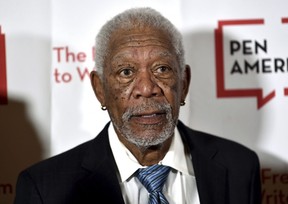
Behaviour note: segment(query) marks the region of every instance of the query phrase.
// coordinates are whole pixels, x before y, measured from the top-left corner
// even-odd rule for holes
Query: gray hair
[[[109,53],[109,45],[110,39],[114,32],[121,30],[127,30],[135,28],[144,28],[148,27],[152,28],[156,28],[162,31],[168,35],[175,50],[178,59],[179,65],[181,70],[184,70],[184,50],[182,42],[182,35],[171,22],[154,9],[148,8],[133,8],[125,11],[117,15],[105,24],[100,30],[96,38],[96,55],[95,59],[96,65],[96,69],[100,76],[102,76],[106,58]]]

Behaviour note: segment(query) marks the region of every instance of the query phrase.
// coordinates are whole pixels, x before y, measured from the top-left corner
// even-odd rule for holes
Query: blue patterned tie
[[[149,204],[169,204],[169,203],[162,192],[162,190],[163,186],[166,181],[168,174],[170,171],[170,167],[156,164],[157,165],[153,165],[146,168],[142,168],[138,170],[137,178],[139,179],[142,184],[143,184],[150,194],[149,197]]]

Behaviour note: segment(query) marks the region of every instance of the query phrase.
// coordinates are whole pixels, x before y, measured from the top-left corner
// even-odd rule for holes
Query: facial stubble
[[[118,124],[117,122],[112,119],[114,125],[117,130],[128,142],[132,143],[142,149],[146,149],[153,146],[160,146],[168,139],[174,134],[174,130],[176,125],[176,120],[173,120],[172,110],[171,106],[167,103],[165,104],[153,101],[148,102],[150,103],[146,103],[140,106],[128,107],[122,116],[122,124]],[[161,123],[151,125],[147,124],[142,126],[143,131],[137,131],[132,128],[130,122],[131,117],[138,115],[142,113],[147,109],[152,110],[157,110],[158,112],[165,113],[166,117],[166,121],[160,122]],[[163,128],[159,130],[159,127]]]

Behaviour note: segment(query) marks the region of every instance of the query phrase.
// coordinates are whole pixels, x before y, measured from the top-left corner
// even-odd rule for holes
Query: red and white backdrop
[[[249,1],[207,0],[203,1],[189,0],[144,0],[110,0],[104,1],[86,0],[82,1],[76,0],[47,1],[28,0],[24,1],[18,0],[8,1],[0,0],[0,204],[10,204],[14,200],[16,179],[20,170],[40,160],[62,152],[96,136],[109,120],[107,113],[102,111],[90,85],[89,72],[94,68],[94,38],[102,24],[119,12],[132,7],[149,6],[158,10],[175,24],[183,34],[186,52],[186,59],[192,70],[192,80],[186,106],[181,108],[180,118],[190,127],[236,141],[258,152],[261,164],[262,196],[263,204],[288,204],[288,39],[288,4],[286,0],[267,1],[259,0]]]

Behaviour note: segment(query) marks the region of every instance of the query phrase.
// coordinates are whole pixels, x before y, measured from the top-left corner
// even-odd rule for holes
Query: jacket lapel
[[[83,170],[86,175],[84,177],[79,183],[79,195],[77,200],[82,201],[78,203],[98,203],[101,201],[106,201],[103,203],[120,204],[124,204],[124,202],[116,172],[118,171],[113,155],[112,151],[109,144],[108,133],[108,128],[109,124],[108,123],[101,132],[92,142],[87,151],[82,164]]]
[[[217,147],[209,142],[209,137],[204,133],[197,132],[187,128],[187,127],[179,121],[178,128],[182,138],[185,144],[187,145],[192,156],[192,161],[196,179],[197,187],[201,204],[226,204],[228,199],[226,194],[227,180],[227,172],[226,168],[217,162],[218,152]],[[205,134],[206,136],[202,135]]]
[[[217,164],[213,159],[201,154],[202,153],[198,153],[194,152],[196,153],[192,153],[192,160],[195,172],[196,179],[197,185],[198,190],[201,203],[206,204],[211,204],[209,203],[218,204],[225,204],[227,199],[225,194],[226,184],[226,173],[227,173],[225,168]]]

